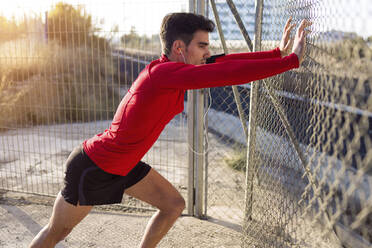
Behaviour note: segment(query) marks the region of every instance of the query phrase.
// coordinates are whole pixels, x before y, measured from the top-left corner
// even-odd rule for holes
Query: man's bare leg
[[[80,221],[89,213],[93,206],[75,206],[65,201],[61,193],[59,193],[54,204],[53,212],[48,224],[40,231],[30,244],[29,248],[47,248],[54,247],[59,241],[63,240]]]
[[[177,190],[173,187],[169,181],[168,181],[152,168],[149,173],[139,182],[125,191],[126,194],[148,203],[158,208],[158,212],[154,214],[148,223],[140,245],[141,248],[151,248],[156,246],[172,226],[185,208],[185,201]]]

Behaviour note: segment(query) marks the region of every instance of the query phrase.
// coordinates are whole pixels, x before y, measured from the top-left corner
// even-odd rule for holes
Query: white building
[[[284,16],[275,15],[276,10],[272,6],[269,1],[265,1],[263,14],[262,39],[265,40],[276,40],[280,39],[282,30],[285,24],[286,17]],[[240,40],[244,39],[237,24],[233,15],[231,12],[229,7],[225,0],[216,0],[216,6],[220,20],[222,29],[226,40]],[[251,40],[253,41],[254,37],[255,21],[255,0],[242,0],[240,1],[233,1],[238,11],[248,33]],[[211,33],[210,38],[212,40],[218,40],[219,38],[217,27],[214,32]],[[209,18],[214,20],[213,10],[209,5]]]

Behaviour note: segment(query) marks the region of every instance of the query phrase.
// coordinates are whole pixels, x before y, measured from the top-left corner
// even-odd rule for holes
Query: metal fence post
[[[196,110],[195,115],[196,113],[196,125],[194,130],[195,132],[195,146],[197,150],[197,154],[195,154],[195,164],[194,162],[195,170],[195,215],[198,217],[203,217],[203,191],[204,175],[203,177],[204,169],[204,136],[204,129],[203,125],[204,109],[204,89],[196,90],[196,107],[195,105]],[[197,0],[197,9],[196,13],[198,14],[205,15],[205,0]]]
[[[189,144],[188,153],[188,207],[188,214],[190,215],[194,215],[194,155],[193,151],[195,147],[194,144],[194,111],[194,101],[195,95],[193,91],[188,91],[187,102],[187,113],[188,135],[188,146]]]
[[[198,217],[203,217],[203,181],[204,141],[203,121],[204,111],[204,90],[195,90],[188,93],[188,142],[190,146],[189,151],[189,173],[188,208],[189,206],[188,212],[190,215],[194,215]],[[195,5],[194,1],[190,0],[189,13],[195,13],[204,15],[205,11],[205,0],[197,0]]]
[[[194,155],[193,151],[195,147],[194,144],[194,108],[195,102],[194,100],[195,96],[195,92],[193,91],[188,91],[187,100],[187,109],[188,117],[187,115],[188,131],[188,142],[189,146],[188,153],[188,166],[189,170],[188,175],[188,214],[190,215],[194,215],[194,159]],[[191,13],[195,13],[195,1],[193,0],[189,0],[189,12]]]
[[[255,148],[256,138],[257,116],[257,108],[258,94],[260,85],[258,80],[258,82],[252,82],[251,92],[250,97],[250,108],[248,133],[247,148],[247,155],[246,178],[246,184],[245,205],[245,209],[244,222],[243,227],[251,218],[252,213],[253,191],[253,184],[254,172]],[[261,50],[261,42],[262,24],[263,4],[263,0],[256,0],[255,3],[255,30],[254,47],[254,51],[258,51]]]

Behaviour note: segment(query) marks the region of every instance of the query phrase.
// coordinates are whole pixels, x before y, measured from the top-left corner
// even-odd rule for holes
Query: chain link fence
[[[207,185],[205,213],[208,219],[226,224],[239,231],[244,214],[245,176],[244,170],[246,158],[246,140],[249,111],[249,99],[250,85],[243,85],[245,86],[211,88],[206,93],[208,112],[207,124],[208,128],[207,161],[206,172],[208,180]],[[229,7],[226,1],[211,1],[208,5],[208,17],[216,22],[220,23],[221,30],[216,29],[210,36],[210,47],[212,54],[229,53],[247,51],[247,47],[245,44],[242,36]],[[239,10],[244,23],[249,23],[249,33],[254,32],[254,3],[246,1],[233,1]],[[222,31],[223,39],[220,39],[221,33]]]
[[[372,70],[371,33],[367,36],[367,23],[370,18],[371,8],[366,1],[358,1],[352,6],[348,2],[264,0],[263,5],[262,22],[256,23],[262,26],[261,51],[278,47],[286,20],[291,16],[297,26],[304,17],[313,22],[307,43],[305,60],[301,68],[255,83],[257,91],[252,90],[251,84],[238,87],[236,92],[230,87],[211,89],[212,102],[208,120],[209,140],[208,171],[221,171],[221,174],[211,174],[208,179],[208,203],[206,209],[208,216],[233,223],[243,219],[242,247],[370,247],[372,240],[372,196],[371,143],[372,103],[371,90]],[[255,17],[253,1],[211,1],[210,18],[220,22],[226,45],[225,52],[250,51],[249,40],[244,36],[245,32],[253,39],[251,18]],[[217,52],[221,52],[224,45],[217,40],[220,36],[216,33],[211,36]],[[244,122],[251,131],[248,153]],[[239,17],[246,27],[239,28]],[[248,172],[244,177],[248,155]],[[249,110],[253,111],[253,116],[249,116]]]
[[[160,56],[160,41],[157,34],[147,36],[147,33],[157,32],[160,27],[161,18],[165,13],[186,10],[186,1],[122,1],[110,4],[77,4],[61,3],[51,6],[38,6],[45,11],[36,12],[35,8],[25,5],[12,17],[0,16],[0,104],[0,188],[6,190],[53,196],[61,189],[64,175],[64,162],[73,148],[85,140],[109,128],[111,120],[120,101],[139,73],[148,62]],[[173,183],[187,199],[188,170],[187,163],[187,134],[185,112],[174,119],[162,134],[159,140],[147,154],[144,159]],[[149,209],[148,205],[126,197],[123,201],[124,206]],[[158,9],[168,7],[154,14],[148,9]],[[136,15],[132,14],[138,9],[148,10]]]

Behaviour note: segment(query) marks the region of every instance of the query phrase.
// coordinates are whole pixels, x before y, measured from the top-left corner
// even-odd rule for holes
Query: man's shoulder
[[[183,67],[187,65],[183,63],[170,61],[166,62],[161,62],[157,60],[153,61],[148,65],[148,72],[151,76],[153,75],[160,76],[164,74],[166,75],[168,73]]]

